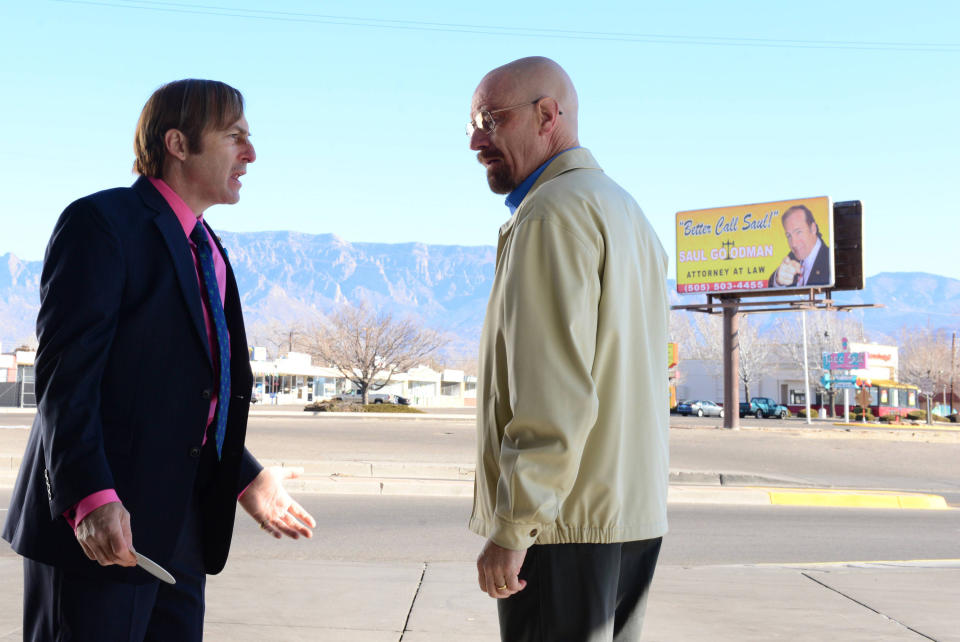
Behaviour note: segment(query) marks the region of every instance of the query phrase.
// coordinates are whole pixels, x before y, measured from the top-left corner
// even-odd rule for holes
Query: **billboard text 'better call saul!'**
[[[680,212],[676,214],[677,264],[677,292],[682,293],[726,293],[807,289],[832,286],[834,282],[833,254],[831,250],[832,210],[827,196],[756,204]]]

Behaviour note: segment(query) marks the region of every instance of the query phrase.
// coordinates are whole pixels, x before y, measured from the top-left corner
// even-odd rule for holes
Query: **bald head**
[[[577,139],[578,96],[570,78],[561,66],[554,61],[545,57],[534,56],[519,59],[492,70],[483,78],[478,89],[486,87],[503,92],[517,102],[524,100],[531,100],[542,96],[555,98],[565,118],[559,123],[559,129],[566,135]]]
[[[491,71],[484,76],[474,93],[471,108],[471,122],[481,112],[489,112],[495,123],[492,130],[475,129],[471,136],[471,149],[478,151],[478,159],[487,169],[487,176],[491,189],[497,193],[509,193],[538,167],[557,153],[579,145],[577,128],[578,98],[572,82],[561,66],[546,57],[529,57],[516,60]]]

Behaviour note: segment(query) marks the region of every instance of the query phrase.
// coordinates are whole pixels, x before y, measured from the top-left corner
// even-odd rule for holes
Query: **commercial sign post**
[[[825,370],[852,370],[866,368],[867,353],[863,352],[838,352],[830,353],[824,352],[822,355],[822,365]]]
[[[832,378],[831,385],[836,389],[856,389],[856,377],[852,375],[847,376],[837,376]]]
[[[830,202],[826,196],[747,205],[678,212],[676,216],[677,262],[677,291],[682,294],[701,293],[710,294],[766,291],[785,292],[833,286],[834,280],[834,255],[830,248],[833,223]]]

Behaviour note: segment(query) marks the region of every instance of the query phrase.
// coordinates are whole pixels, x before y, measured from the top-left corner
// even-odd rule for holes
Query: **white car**
[[[370,392],[368,395],[368,403],[374,404],[391,403],[398,403],[396,395],[385,393]],[[362,396],[357,392],[351,392],[347,393],[341,393],[333,396],[332,399],[336,401],[340,401],[348,403],[362,403]]]

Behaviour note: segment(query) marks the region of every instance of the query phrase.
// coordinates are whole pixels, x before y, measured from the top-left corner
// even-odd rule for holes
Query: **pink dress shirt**
[[[198,219],[202,221],[202,215],[196,216],[179,195],[161,179],[149,177],[150,181],[171,207],[182,227],[192,250],[200,293],[204,289],[200,277],[199,259],[195,250],[196,246],[189,237]],[[65,512],[64,516],[68,523],[74,530],[89,513],[107,503],[120,501],[115,489],[105,489],[94,493],[84,498],[71,509]],[[226,281],[226,264],[212,237],[208,234],[209,243],[212,253],[217,283],[222,306],[224,302]],[[209,346],[215,346],[216,342],[210,313],[205,299],[201,294],[201,301]],[[207,441],[207,429],[212,422],[216,412],[218,389],[214,386],[211,391],[212,395],[208,418],[201,444]],[[211,350],[214,367],[213,381],[219,380],[219,366],[217,350]]]

